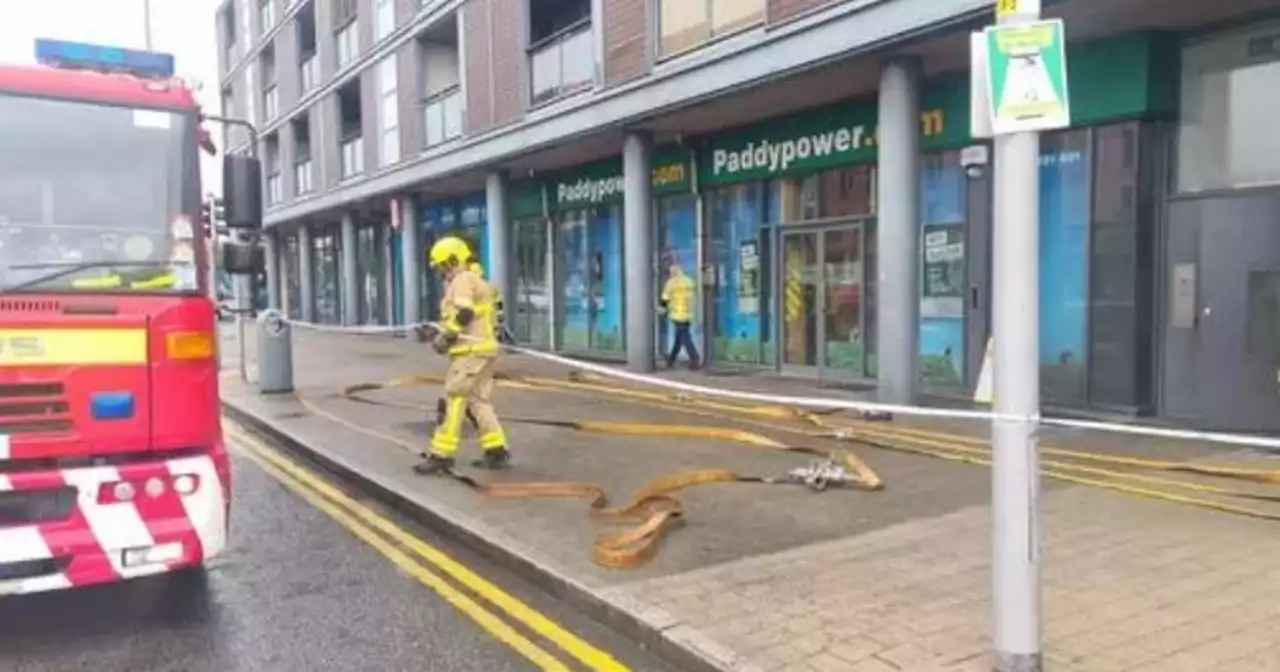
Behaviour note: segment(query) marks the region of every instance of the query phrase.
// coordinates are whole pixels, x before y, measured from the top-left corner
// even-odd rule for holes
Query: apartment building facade
[[[272,301],[297,319],[334,324],[407,324],[435,315],[440,285],[424,266],[425,251],[438,236],[453,232],[473,242],[489,275],[506,293],[509,318],[519,339],[538,348],[649,368],[671,338],[653,307],[673,264],[698,280],[696,338],[714,370],[763,369],[855,386],[875,386],[888,401],[971,394],[990,337],[992,172],[990,144],[969,135],[968,33],[991,21],[990,0],[228,0],[218,11],[224,113],[254,122],[266,170]],[[1165,415],[1206,427],[1280,427],[1280,173],[1280,136],[1274,121],[1280,65],[1280,24],[1268,0],[1168,4],[1151,0],[1046,0],[1045,14],[1067,21],[1073,128],[1041,136],[1040,327],[1043,396],[1047,404],[1083,410]],[[244,149],[248,137],[232,127],[224,146]]]

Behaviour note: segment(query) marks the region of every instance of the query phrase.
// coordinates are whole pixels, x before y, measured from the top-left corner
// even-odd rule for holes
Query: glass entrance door
[[[865,304],[865,239],[863,226],[856,226],[824,231],[823,236],[823,327],[823,373],[840,378],[863,378],[867,376],[865,338],[866,315]]]
[[[781,305],[782,364],[785,369],[809,368],[817,366],[821,325],[819,324],[821,287],[819,236],[818,232],[799,232],[784,235],[782,248]]]
[[[817,229],[784,233],[779,261],[781,353],[782,370],[794,373],[842,379],[859,379],[868,377],[866,343],[867,308],[866,275],[866,227],[859,222]]]

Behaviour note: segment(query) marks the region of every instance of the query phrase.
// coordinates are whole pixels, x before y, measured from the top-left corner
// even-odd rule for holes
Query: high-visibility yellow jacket
[[[456,275],[447,283],[441,303],[442,323],[446,330],[458,334],[462,337],[449,351],[450,356],[456,357],[473,355],[480,356],[496,356],[499,351],[495,315],[496,292],[488,282],[470,270],[463,270]],[[458,319],[464,311],[470,311],[472,316],[469,322],[462,324]]]
[[[672,275],[665,283],[660,298],[670,320],[680,322],[690,322],[693,318],[694,303],[696,294],[694,282],[688,275],[681,273]]]

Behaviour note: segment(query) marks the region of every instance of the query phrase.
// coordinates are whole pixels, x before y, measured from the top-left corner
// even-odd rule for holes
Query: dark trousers
[[[666,366],[673,367],[682,349],[687,353],[691,366],[698,367],[700,357],[691,335],[691,323],[672,320],[669,322],[675,329],[673,344],[667,358]]]

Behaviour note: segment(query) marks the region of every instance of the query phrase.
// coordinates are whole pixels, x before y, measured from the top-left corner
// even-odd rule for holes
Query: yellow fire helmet
[[[471,252],[466,242],[456,236],[445,236],[436,241],[431,248],[428,255],[429,264],[433,267],[439,267],[450,265],[462,266],[471,260]]]

